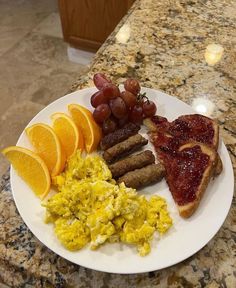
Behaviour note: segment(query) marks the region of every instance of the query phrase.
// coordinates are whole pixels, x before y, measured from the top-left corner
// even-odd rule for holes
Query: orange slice
[[[25,181],[38,197],[43,198],[49,193],[51,181],[49,171],[44,161],[35,153],[25,148],[14,146],[6,147],[2,152],[11,163],[13,167],[16,171],[19,176]]]
[[[60,140],[61,143],[65,151],[67,158],[74,154],[78,148],[82,150],[84,149],[84,142],[82,132],[78,128],[72,119],[67,115],[63,113],[54,113],[51,117],[52,121],[52,125],[55,132]]]
[[[98,125],[93,118],[92,114],[89,110],[82,106],[77,104],[71,104],[67,107],[76,125],[81,129],[85,142],[85,146],[87,153],[89,153],[97,149],[99,143],[101,138],[101,129]]]
[[[64,149],[63,149],[59,139],[54,131],[51,127],[47,125],[42,123],[32,125],[31,127],[26,128],[26,133],[39,156],[44,160],[47,166],[52,177],[57,175],[63,171],[65,164],[66,159]]]

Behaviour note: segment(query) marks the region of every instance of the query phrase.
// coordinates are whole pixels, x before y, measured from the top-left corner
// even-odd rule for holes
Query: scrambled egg
[[[55,232],[58,238],[67,249],[74,251],[83,248],[86,244],[90,243],[90,249],[96,249],[106,242],[122,242],[136,245],[138,252],[141,256],[147,255],[150,251],[150,242],[153,237],[154,232],[157,231],[161,234],[165,233],[172,224],[172,220],[168,214],[166,200],[158,196],[152,196],[149,201],[144,196],[140,195],[133,189],[125,187],[124,183],[117,186],[106,164],[100,156],[89,155],[84,158],[78,150],[77,154],[70,158],[65,171],[54,179],[54,183],[60,192],[50,198],[44,206],[46,207],[46,221],[55,223]]]

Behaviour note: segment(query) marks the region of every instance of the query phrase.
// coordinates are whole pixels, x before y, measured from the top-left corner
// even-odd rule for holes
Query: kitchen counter
[[[92,77],[95,72],[105,72],[117,83],[122,83],[128,76],[140,79],[141,85],[161,90],[178,98],[192,106],[197,110],[217,119],[220,126],[220,133],[226,145],[236,173],[236,73],[236,5],[234,0],[214,0],[210,1],[202,0],[167,0],[137,0],[128,13],[97,53],[88,73],[78,78],[70,91],[92,86]],[[236,263],[235,259],[236,245],[236,208],[235,197],[227,219],[217,234],[202,250],[183,262],[163,270],[149,273],[133,275],[119,275],[103,273],[83,268],[72,264],[53,253],[38,241],[27,228],[18,214],[12,196],[9,181],[9,171],[2,178],[0,198],[1,243],[0,248],[0,282],[5,283],[12,287],[123,287],[212,287],[236,287]],[[212,43],[220,44],[224,51],[222,56],[215,50],[205,55],[206,47]],[[206,64],[218,59],[215,65]]]

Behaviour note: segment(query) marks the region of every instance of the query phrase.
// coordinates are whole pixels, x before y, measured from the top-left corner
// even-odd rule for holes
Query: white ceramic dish
[[[233,189],[234,183],[233,172],[230,158],[225,146],[221,141],[219,149],[219,153],[223,162],[224,169],[220,176],[210,183],[197,211],[191,218],[184,220],[179,216],[173,200],[164,179],[161,183],[147,187],[139,193],[147,194],[147,198],[152,194],[157,194],[166,198],[171,215],[174,221],[174,225],[162,239],[153,239],[151,253],[145,257],[140,257],[137,253],[135,248],[121,244],[107,244],[96,251],[92,251],[87,247],[77,252],[71,252],[65,249],[57,239],[53,231],[53,226],[43,223],[45,209],[40,205],[40,201],[18,175],[11,168],[11,185],[14,198],[16,205],[21,216],[26,224],[35,236],[45,245],[57,254],[76,264],[96,270],[114,273],[138,273],[152,271],[160,269],[176,264],[189,257],[198,251],[209,242],[221,227],[227,215],[230,208],[233,195]],[[89,88],[72,93],[61,98],[52,103],[36,115],[28,125],[40,122],[51,124],[50,115],[55,112],[67,112],[67,105],[73,103],[77,103],[90,108],[90,96],[95,92],[96,88]],[[158,114],[167,117],[170,121],[182,114],[192,114],[196,112],[193,109],[182,101],[161,92],[143,87],[142,91],[147,93],[150,99],[156,102],[158,109]],[[24,131],[18,141],[16,145],[31,148]],[[151,145],[147,148],[153,149]]]

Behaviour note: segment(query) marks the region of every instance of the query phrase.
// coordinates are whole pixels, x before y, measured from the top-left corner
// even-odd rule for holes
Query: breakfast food
[[[81,249],[86,245],[90,243],[90,248],[94,250],[106,243],[120,242],[135,245],[140,255],[145,256],[150,252],[151,248],[150,244],[156,230],[161,234],[165,234],[172,225],[172,220],[168,212],[166,201],[161,197],[157,196],[153,196],[148,200],[143,196],[139,195],[134,189],[128,188],[123,184],[116,185],[108,168],[103,159],[99,156],[92,156],[82,157],[79,151],[70,158],[65,171],[54,179],[54,183],[58,188],[60,192],[51,197],[44,205],[46,208],[46,222],[55,224],[55,232],[59,240],[68,249],[74,251]]]
[[[147,150],[136,154],[132,155],[124,159],[118,161],[113,164],[109,165],[109,168],[112,174],[113,178],[117,178],[123,175],[128,172],[132,171],[136,169],[139,169],[150,164],[156,163],[155,162],[155,157],[152,152],[153,151]]]
[[[62,145],[64,149],[67,158],[68,158],[75,153],[77,149],[83,150],[84,148],[84,141],[82,133],[75,124],[71,117],[70,117],[64,113],[60,113],[58,112],[51,115],[52,122],[52,126]]]
[[[211,119],[197,114],[185,115],[181,116],[172,122],[168,122],[166,118],[160,116],[156,116],[145,120],[145,124],[148,128],[151,141],[155,148],[159,159],[164,166],[166,171],[166,177],[167,183],[177,206],[181,216],[186,218],[191,216],[197,208],[211,178],[213,176],[219,175],[222,169],[222,163],[216,149],[218,146],[218,125]]]
[[[126,187],[131,187],[136,189],[150,184],[158,182],[162,180],[165,174],[165,169],[162,164],[158,163],[160,164],[152,164],[144,167],[140,169],[136,169],[125,174],[121,177],[118,179],[117,183],[124,183]]]
[[[43,199],[48,193],[50,189],[51,181],[49,171],[44,161],[35,153],[26,148],[15,146],[11,146],[6,148],[2,151],[3,155],[9,160],[19,176],[26,182],[36,195]]]
[[[91,105],[95,108],[93,112],[93,116],[96,122],[102,127],[103,133],[105,135],[115,131],[117,129],[124,126],[126,123],[131,122],[141,124],[144,118],[154,116],[156,112],[156,107],[155,103],[149,100],[145,93],[141,93],[141,88],[139,82],[135,79],[127,79],[124,83],[124,91],[120,92],[119,87],[114,84],[107,76],[101,73],[96,73],[93,78],[94,83],[99,91],[95,92],[91,97]]]
[[[100,146],[102,150],[106,150],[111,147],[125,140],[131,136],[137,134],[140,129],[140,126],[133,123],[127,123],[124,127],[117,130],[112,133],[110,133],[102,138],[100,144]]]
[[[103,156],[105,160],[107,163],[111,163],[120,158],[130,154],[133,152],[137,151],[140,148],[148,143],[148,140],[143,137],[142,135],[138,134],[136,134],[121,142],[111,147],[104,151]]]
[[[101,139],[101,130],[97,123],[94,120],[91,112],[86,108],[80,105],[76,104],[71,104],[67,106],[73,120],[79,129],[81,130],[85,143],[86,153],[90,153],[96,150],[98,146]]]
[[[111,80],[103,74],[101,73],[96,73],[95,75],[94,73],[93,79],[94,83],[98,90],[102,90],[103,87],[112,82],[111,81]]]
[[[136,186],[132,180],[136,178],[133,176],[121,177],[122,175],[135,170],[135,175],[143,175],[141,168],[151,164],[155,163],[155,158],[151,151],[145,151],[135,155],[127,156],[138,150],[149,142],[139,134],[141,119],[149,115],[154,115],[156,111],[156,107],[145,95],[141,95],[140,92],[141,88],[137,80],[133,79],[126,79],[124,86],[126,90],[120,93],[118,87],[111,83],[105,75],[97,73],[94,77],[94,81],[99,90],[91,98],[91,104],[95,109],[93,115],[95,120],[99,123],[103,121],[103,129],[109,121],[108,129],[106,129],[106,135],[101,139],[100,146],[103,151],[103,158],[108,164],[114,178],[116,179],[120,177],[130,185],[129,187],[140,187],[159,180],[162,177],[157,177],[157,170],[150,166],[147,170],[149,173],[145,179],[143,176]],[[108,103],[112,114],[112,117],[123,121],[122,127],[118,129],[116,128],[120,126],[118,122],[112,119],[108,119],[111,115],[105,115],[105,111],[100,117],[97,117],[98,108],[106,105],[106,109],[108,110]],[[114,125],[114,129],[110,129],[110,125]],[[143,101],[145,97],[148,101]],[[145,110],[148,114],[144,115]]]
[[[60,141],[55,132],[49,125],[42,123],[37,123],[25,129],[27,135],[31,143],[34,147],[37,153],[43,160],[46,164],[52,177],[57,175],[63,171],[65,165],[66,159],[65,152],[60,142]]]
[[[190,115],[183,115],[179,117],[174,121],[170,122],[164,117],[158,116],[153,116],[152,118],[148,118],[144,120],[144,124],[150,129],[148,130],[171,136],[178,140],[181,144],[187,141],[194,141],[209,145],[217,150],[218,146],[219,138],[219,127],[215,121],[205,116],[198,114],[192,114]]]
[[[98,90],[91,98],[91,103],[94,108],[93,113],[81,105],[73,104],[68,106],[71,117],[63,113],[56,113],[52,115],[52,124],[55,134],[51,133],[62,145],[68,160],[66,166],[54,164],[60,167],[60,175],[51,167],[53,183],[59,192],[51,197],[44,205],[46,209],[46,221],[54,224],[56,236],[67,249],[76,251],[89,244],[91,249],[96,249],[107,242],[121,242],[135,245],[140,255],[147,255],[150,251],[150,242],[155,232],[164,233],[171,227],[172,221],[168,212],[166,201],[158,196],[151,196],[149,200],[135,190],[149,184],[157,183],[165,177],[181,216],[188,217],[194,213],[211,178],[220,174],[222,169],[222,162],[216,151],[218,144],[218,126],[209,118],[199,115],[183,115],[171,123],[165,117],[155,116],[156,110],[156,105],[140,92],[141,88],[137,80],[127,79],[124,86],[125,91],[122,91],[103,74],[95,74],[94,81]],[[23,176],[39,197],[47,195],[50,185],[50,175],[44,162],[35,154],[28,153],[36,164],[29,164],[28,169],[20,165],[18,160],[17,169],[23,170]],[[150,130],[150,138],[155,147],[160,163],[155,164],[155,157],[150,150],[140,151],[136,154],[132,154],[145,146],[149,141],[138,133],[144,118]],[[96,154],[82,156],[83,147],[88,154],[94,151],[100,146],[104,159]],[[37,165],[31,180],[27,178],[32,172],[28,170],[32,165]],[[48,141],[41,146],[47,150]],[[30,129],[26,132],[33,139]],[[60,154],[55,144],[56,150],[58,159]]]
[[[193,143],[188,143],[181,146],[174,152],[174,156],[172,153],[165,153],[161,156],[166,170],[166,178],[168,185],[179,211],[180,215],[186,218],[191,216],[197,208],[204,193],[210,180],[216,165],[216,151],[207,145],[191,142]]]
[[[58,238],[67,249],[74,251],[78,250],[90,243],[90,249],[96,249],[105,243],[122,242],[136,246],[139,254],[145,257],[151,250],[150,244],[156,231],[163,235],[172,225],[172,220],[167,209],[167,205],[164,198],[157,196],[153,196],[148,200],[142,195],[138,194],[136,190],[125,186],[124,182],[130,183],[134,180],[134,176],[129,176],[127,172],[133,171],[138,177],[139,186],[157,180],[157,165],[154,165],[156,159],[151,151],[145,151],[114,163],[115,161],[132,153],[147,144],[148,140],[138,133],[140,126],[130,122],[125,114],[131,107],[135,107],[132,102],[133,94],[127,90],[121,95],[118,87],[111,83],[104,77],[98,77],[96,81],[101,81],[96,85],[100,89],[103,84],[102,92],[104,97],[109,97],[109,103],[98,103],[101,99],[100,91],[91,101],[96,108],[93,115],[89,110],[79,104],[70,104],[68,107],[71,117],[64,113],[58,112],[51,115],[52,127],[43,123],[38,123],[26,128],[26,133],[31,142],[36,149],[38,154],[21,147],[8,147],[2,152],[10,161],[18,173],[38,196],[43,199],[50,191],[51,182],[58,191],[42,203],[46,210],[46,222],[54,223],[54,230]],[[104,160],[97,154],[82,156],[84,147],[87,153],[95,151],[101,139],[101,129],[98,124],[102,114],[105,121],[111,119],[111,112],[118,120],[116,128],[121,125],[122,128],[104,137],[100,145],[103,150],[104,159],[111,164],[110,171]],[[137,82],[130,81],[127,85],[134,88]],[[114,178],[125,177],[118,185]]]
[[[94,120],[90,111],[84,107],[76,104],[69,105],[69,109],[76,122],[66,114],[58,112],[51,115],[52,123],[53,128],[44,123],[37,123],[25,129],[25,131],[31,143],[37,152],[35,153],[23,147],[12,146],[5,148],[2,152],[9,160],[21,178],[30,186],[37,196],[44,197],[50,191],[51,178],[53,178],[64,170],[65,166],[66,160],[72,156],[78,149],[83,150],[84,146],[85,145],[88,152],[94,151],[98,146],[101,136],[101,130]],[[76,123],[84,126],[83,127],[85,138],[85,144],[84,141],[84,137]],[[37,172],[39,175],[37,178]]]

